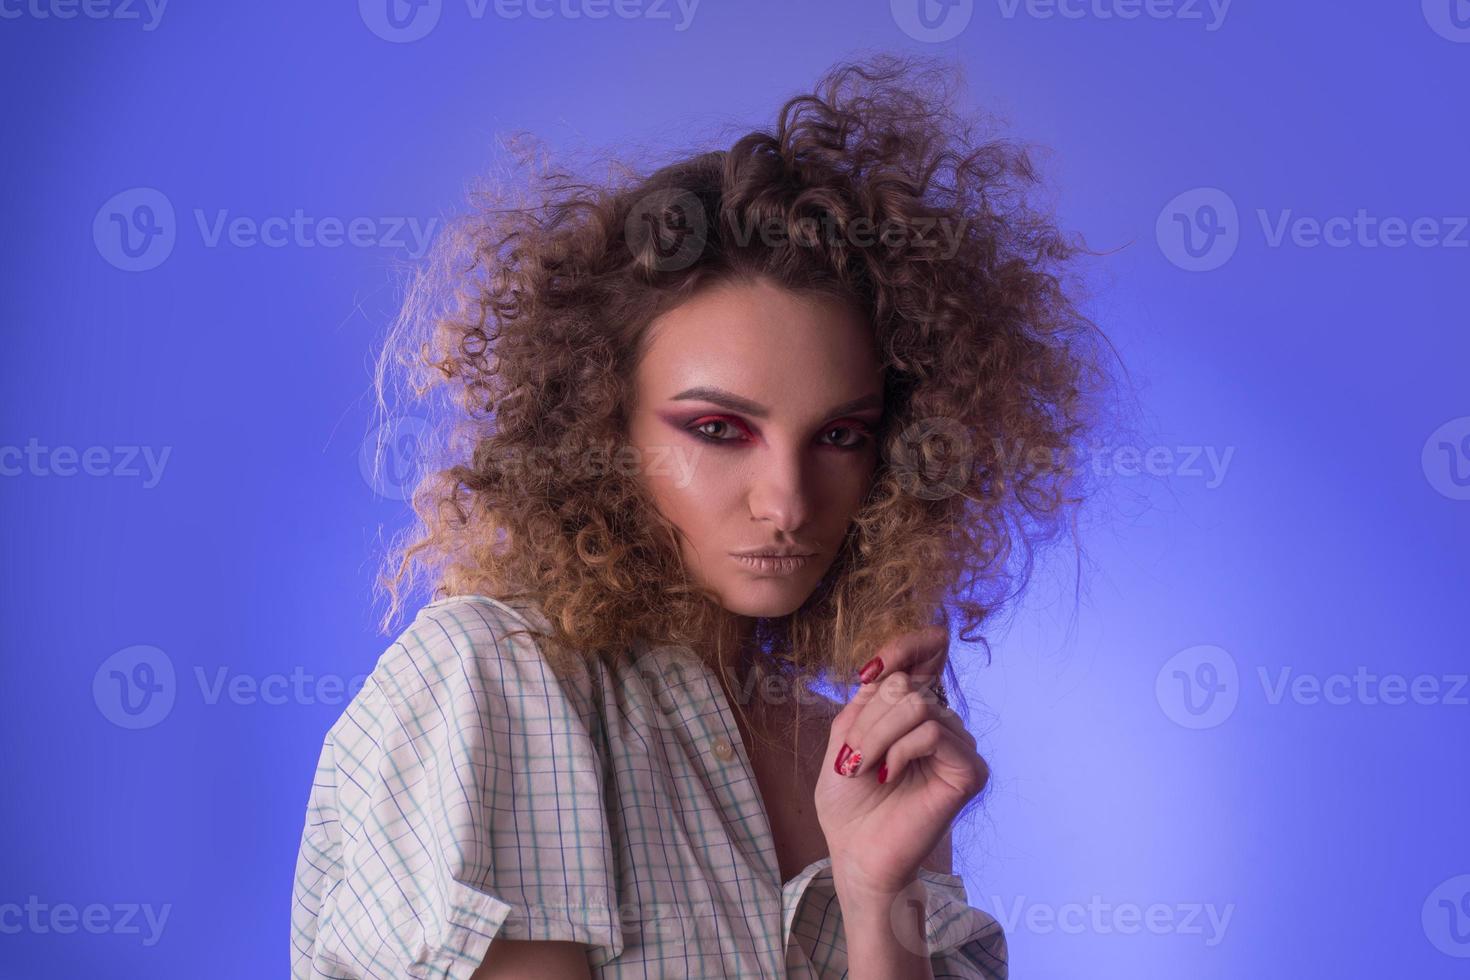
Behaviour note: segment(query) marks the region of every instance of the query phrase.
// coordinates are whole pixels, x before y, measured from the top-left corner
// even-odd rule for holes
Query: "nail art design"
[[[853,750],[845,742],[839,751],[834,764],[835,771],[842,776],[851,776],[855,774],[860,766],[862,757],[860,751]]]
[[[875,656],[862,667],[859,674],[860,683],[864,684],[869,683],[879,675],[883,669],[883,660],[879,657]]]

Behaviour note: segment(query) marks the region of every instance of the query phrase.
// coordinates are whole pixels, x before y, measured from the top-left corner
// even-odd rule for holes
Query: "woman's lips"
[[[814,560],[815,555],[773,557],[765,556],[736,554],[732,556],[739,563],[750,570],[769,575],[788,575],[803,569]]]

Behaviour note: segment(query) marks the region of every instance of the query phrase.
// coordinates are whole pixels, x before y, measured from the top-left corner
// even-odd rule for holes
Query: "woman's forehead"
[[[667,399],[690,390],[715,388],[767,407],[815,402],[824,408],[881,390],[881,373],[868,328],[856,311],[834,299],[823,301],[774,289],[742,291],[734,287],[701,294],[665,314],[651,325],[652,334],[639,366],[640,384],[650,396]]]

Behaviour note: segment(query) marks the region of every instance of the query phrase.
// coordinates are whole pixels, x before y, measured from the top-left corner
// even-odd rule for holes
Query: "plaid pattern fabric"
[[[531,637],[510,632],[545,623],[535,606],[516,608],[484,596],[458,596],[428,604],[379,659],[367,681],[324,738],[295,868],[292,915],[292,978],[468,978],[481,963],[493,938],[565,940],[586,944],[593,977],[755,977],[840,978],[846,974],[845,942],[828,858],[813,863],[789,882],[780,881],[773,836],[735,721],[715,674],[685,650],[641,647],[630,665],[588,664],[575,680],[561,681],[546,665]],[[920,870],[926,891],[925,926],[935,977],[1005,980],[1006,939],[994,917],[968,905],[961,877]]]

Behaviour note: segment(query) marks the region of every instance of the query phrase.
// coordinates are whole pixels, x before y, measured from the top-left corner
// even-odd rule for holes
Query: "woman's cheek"
[[[732,468],[712,461],[707,457],[698,461],[685,472],[659,475],[654,481],[655,493],[665,514],[687,533],[693,534],[699,525],[712,522],[719,512],[725,497],[734,491],[734,473]]]

